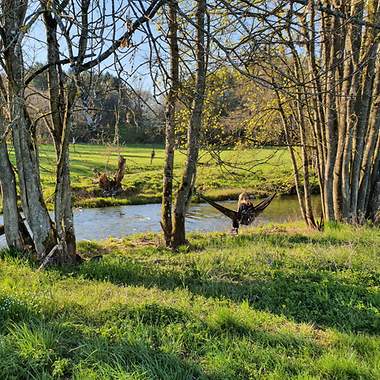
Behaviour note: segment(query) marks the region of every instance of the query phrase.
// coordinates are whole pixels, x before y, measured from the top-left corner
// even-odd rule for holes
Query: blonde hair
[[[238,207],[243,204],[247,204],[251,203],[250,197],[248,193],[246,192],[244,192],[239,195],[238,203]]]

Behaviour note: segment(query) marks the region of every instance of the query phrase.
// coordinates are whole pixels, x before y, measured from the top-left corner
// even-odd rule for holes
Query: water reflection
[[[91,209],[75,209],[74,215],[75,227],[78,240],[102,240],[112,236],[118,238],[128,235],[141,232],[160,232],[160,204],[149,204],[147,205],[136,205]],[[230,230],[231,226],[230,220],[209,205],[203,203],[201,204],[193,204],[190,208],[186,222],[186,227],[188,231],[225,231]],[[254,221],[253,225],[261,225],[272,222],[279,223],[290,221],[299,220],[300,216],[298,202],[295,196],[275,198],[268,208]],[[236,209],[236,202],[219,202],[230,209]],[[312,198],[318,209],[320,209],[319,196]],[[0,237],[0,246],[5,246],[5,241],[4,237]],[[2,222],[2,216],[0,216],[0,225]]]

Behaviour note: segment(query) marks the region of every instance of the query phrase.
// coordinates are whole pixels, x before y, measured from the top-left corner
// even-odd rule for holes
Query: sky
[[[149,58],[149,46],[144,42],[144,34],[138,30],[133,36],[132,42],[138,48],[129,48],[119,49],[117,56],[111,56],[95,69],[103,72],[107,71],[116,76],[117,71],[122,71],[123,79],[127,80],[130,84],[137,88],[152,91],[153,85],[152,79],[149,73],[149,66],[143,65]],[[117,14],[115,33],[113,34],[114,19],[112,16],[113,10],[111,4],[113,2],[105,0],[105,7],[100,11],[95,9],[93,18],[94,24],[97,18],[102,15],[107,25],[104,29],[103,38],[99,38],[99,26],[97,30],[98,37],[93,49],[95,56],[109,47],[113,39],[119,38],[126,30],[126,20],[129,19],[133,20],[141,14],[141,9],[132,10],[123,0],[115,0],[114,14]],[[47,59],[46,39],[42,15],[34,24],[25,38],[24,43],[24,54],[26,66],[30,66],[37,63],[46,63]],[[67,45],[64,38],[60,37],[60,42],[63,58],[67,58],[68,54]],[[70,34],[74,41],[78,42],[77,29],[74,24]],[[31,12],[38,8],[38,3],[31,1]],[[153,34],[158,34],[153,25],[151,25]]]

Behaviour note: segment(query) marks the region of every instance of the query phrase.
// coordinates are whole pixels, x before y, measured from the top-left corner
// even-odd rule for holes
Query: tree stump
[[[122,181],[124,177],[125,173],[126,165],[126,160],[123,156],[119,156],[118,167],[113,177],[110,178],[105,172],[101,172],[97,173],[99,175],[95,181],[99,184],[100,189],[102,190],[104,195],[112,196],[116,195],[122,191]]]

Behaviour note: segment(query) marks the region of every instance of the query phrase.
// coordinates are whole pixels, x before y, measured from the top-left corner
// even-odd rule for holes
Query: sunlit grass
[[[236,237],[220,233],[190,235],[191,247],[173,253],[163,248],[160,235],[149,234],[98,242],[82,242],[79,249],[86,258],[103,253],[102,261],[90,260],[78,267],[37,272],[33,264],[15,254],[3,253],[0,263],[0,378],[25,378],[46,379],[55,378],[94,379],[360,379],[380,379],[380,233],[378,229],[328,225],[324,233],[307,231],[298,223],[257,228]]]
[[[164,160],[164,148],[155,146],[155,157],[150,164],[152,147],[148,145],[115,147],[111,146],[87,145],[76,145],[71,147],[71,180],[74,191],[74,202],[76,206],[99,207],[120,204],[129,204],[150,203],[160,201],[162,190],[162,179]],[[236,198],[241,191],[248,190],[257,195],[266,195],[276,190],[280,194],[288,194],[294,191],[294,181],[288,153],[286,148],[262,148],[247,150],[227,150],[221,153],[221,157],[229,165],[218,165],[209,153],[201,152],[199,165],[197,171],[197,188],[205,194],[215,199],[223,199]],[[119,153],[126,157],[127,169],[123,184],[126,193],[118,197],[105,197],[93,182],[95,177],[94,170],[113,173],[117,166]],[[55,155],[53,145],[41,145],[39,151],[43,189],[50,208],[52,205],[55,182],[55,174],[54,169]],[[175,160],[175,172],[174,187],[178,186],[186,156],[183,152],[177,152]]]

